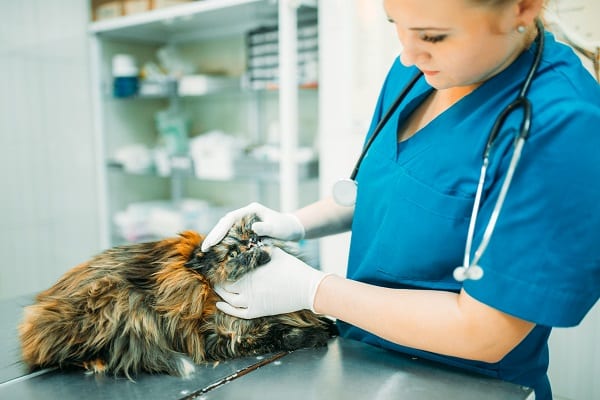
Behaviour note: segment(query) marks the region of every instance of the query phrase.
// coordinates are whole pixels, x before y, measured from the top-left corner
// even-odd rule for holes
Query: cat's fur
[[[251,216],[245,218],[233,227],[223,241],[206,252],[199,250],[203,237],[194,231],[182,232],[179,237],[153,242],[127,245],[111,248],[69,271],[54,285],[37,296],[34,304],[26,307],[24,319],[19,328],[23,361],[32,369],[48,367],[81,367],[94,372],[106,372],[129,377],[142,371],[187,376],[194,370],[194,363],[310,347],[323,346],[335,332],[335,327],[329,319],[318,316],[308,310],[249,320],[240,319],[223,313],[214,306],[219,298],[212,288],[214,284],[235,279],[270,260],[268,249],[250,228],[257,217]]]

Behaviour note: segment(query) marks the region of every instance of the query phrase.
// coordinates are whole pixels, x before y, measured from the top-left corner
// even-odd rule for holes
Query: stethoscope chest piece
[[[333,197],[336,203],[343,206],[354,206],[356,202],[357,192],[357,184],[355,180],[346,178],[348,179],[340,179],[333,185],[332,192]]]
[[[453,276],[455,280],[459,282],[463,282],[468,279],[471,280],[478,280],[482,278],[483,274],[483,269],[478,265],[472,265],[468,267],[462,266],[457,267],[453,272]]]

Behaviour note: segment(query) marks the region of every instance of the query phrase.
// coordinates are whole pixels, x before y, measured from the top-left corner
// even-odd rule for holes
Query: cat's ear
[[[196,251],[200,249],[200,245],[205,237],[196,232],[191,230],[187,230],[179,233],[179,239],[175,245],[178,253],[187,258],[191,258]]]
[[[209,250],[203,253],[199,244],[188,260],[184,265],[184,266],[197,272],[206,277],[210,277],[214,274],[215,270],[219,268],[225,258],[224,250],[223,246],[214,246]]]

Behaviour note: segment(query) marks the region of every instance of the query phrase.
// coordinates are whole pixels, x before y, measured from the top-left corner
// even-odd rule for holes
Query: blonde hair
[[[512,2],[514,2],[517,0],[466,0],[469,2],[475,5],[482,6],[487,6],[491,8],[498,7],[506,6]],[[547,6],[549,0],[543,0],[544,6]]]

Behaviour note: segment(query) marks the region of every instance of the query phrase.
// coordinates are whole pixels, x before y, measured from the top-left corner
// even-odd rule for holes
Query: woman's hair
[[[465,0],[466,2],[471,4],[477,7],[486,7],[492,9],[497,8],[495,9],[500,9],[503,7],[509,6],[510,4],[515,2],[517,0]],[[544,0],[543,2],[542,9],[540,13],[539,17],[543,17],[543,13],[547,6],[549,0]]]
[[[467,0],[467,2],[469,2],[475,5],[481,6],[496,7],[500,7],[508,5],[510,3],[516,1],[514,0]],[[548,0],[544,0],[544,5],[548,4]]]

